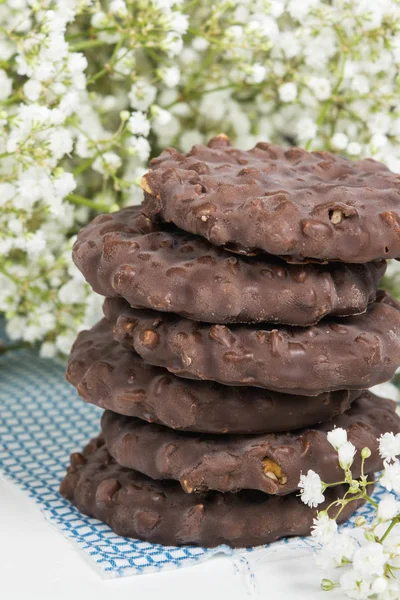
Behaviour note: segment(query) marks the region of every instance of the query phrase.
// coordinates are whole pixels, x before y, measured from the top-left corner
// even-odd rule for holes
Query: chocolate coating
[[[242,151],[232,147],[227,137],[221,135],[212,139],[207,146],[197,145],[186,155],[169,148],[150,163],[151,171],[141,180],[145,194],[144,213],[153,218],[157,216],[187,231],[203,236],[217,246],[231,246],[244,253],[263,251],[297,260],[311,259],[364,263],[384,258],[400,258],[400,177],[382,164],[370,159],[353,162],[327,152],[310,152],[297,148],[285,149],[269,143],[259,143],[252,150]]]
[[[360,476],[361,450],[367,446],[371,451],[371,457],[365,461],[365,473],[372,473],[382,469],[382,460],[379,455],[378,437],[388,431],[395,433],[400,432],[400,417],[395,413],[396,404],[391,400],[383,399],[365,391],[346,413],[310,429],[287,433],[238,436],[213,436],[174,431],[168,428],[106,411],[102,418],[102,431],[109,452],[121,466],[132,468],[155,479],[171,479],[179,481],[185,492],[216,490],[223,492],[234,492],[241,489],[255,489],[270,494],[286,495],[297,490],[301,473],[307,473],[310,468],[318,473],[324,482],[333,483],[342,479],[343,473],[338,461],[338,455],[327,439],[326,432],[338,427],[347,430],[348,440],[353,443],[358,452],[352,467],[352,475],[356,478]]]
[[[77,389],[79,394],[84,400],[123,415],[138,417],[143,420],[162,424],[173,429],[210,433],[251,433],[285,431],[296,429],[327,420],[346,410],[361,392],[344,390],[324,393],[315,397],[287,395],[258,388],[225,386],[211,382],[203,382],[176,377],[165,369],[148,365],[136,354],[124,348],[113,340],[111,324],[104,319],[91,329],[80,333],[72,349],[66,374],[67,378]]]
[[[325,391],[367,388],[390,379],[400,363],[400,305],[384,292],[379,292],[376,302],[372,303],[365,314],[351,317],[338,321],[327,319],[314,326],[305,328],[282,326],[276,328],[245,325],[209,325],[162,313],[131,309],[122,300],[106,299],[104,306],[105,317],[115,323],[114,338],[126,347],[134,349],[147,363],[167,368],[171,372],[185,378],[214,380],[226,385],[253,385],[281,392],[305,395],[317,395]]]
[[[177,482],[165,481],[155,481],[132,470],[125,469],[114,462],[101,440],[96,439],[80,454],[72,454],[71,464],[60,488],[61,495],[70,501],[83,513],[101,520],[109,525],[118,535],[137,538],[148,542],[172,545],[194,544],[209,547],[227,544],[233,547],[255,546],[272,542],[279,538],[297,535],[309,535],[317,510],[308,508],[295,494],[283,497],[269,496],[257,491],[246,491],[235,494],[223,494],[212,492],[205,494],[185,494]],[[327,508],[330,502],[342,497],[346,491],[344,485],[326,491],[326,502],[318,508]],[[346,520],[362,502],[356,502],[347,505],[341,514],[340,521]]]
[[[250,259],[236,257],[201,238],[175,230],[164,230],[141,214],[141,207],[129,207],[113,214],[98,216],[86,227],[81,230],[73,250],[74,261],[94,290],[104,296],[125,298],[131,306],[176,313],[196,320],[217,323],[242,322],[271,322],[307,325],[315,323],[327,314],[343,316],[365,312],[368,303],[375,298],[378,283],[386,268],[385,261],[363,265],[346,265],[338,263],[325,266],[309,264],[305,265],[289,265],[279,258],[266,256]]]

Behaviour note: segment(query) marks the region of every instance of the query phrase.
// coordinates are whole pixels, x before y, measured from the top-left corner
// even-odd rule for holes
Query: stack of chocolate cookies
[[[231,146],[226,136],[220,134],[206,146],[197,145],[186,155],[169,148],[151,163],[151,170],[143,179],[144,205],[98,217],[79,233],[73,259],[95,291],[105,297],[104,319],[91,330],[80,333],[70,355],[67,376],[84,400],[104,408],[101,435],[80,454],[74,454],[60,492],[85,513],[107,522],[117,533],[159,543],[242,546],[263,544],[284,536],[309,533],[316,512],[297,497],[300,475],[313,468],[326,483],[343,479],[336,452],[325,434],[335,427],[342,427],[358,451],[352,468],[355,477],[360,473],[360,450],[367,445],[373,452],[364,465],[369,475],[381,468],[377,438],[386,431],[400,432],[400,421],[392,401],[374,396],[367,388],[390,379],[400,364],[400,307],[387,293],[376,290],[389,258],[400,257],[400,178],[372,159],[354,163],[327,153],[313,153],[261,143],[246,153]],[[326,492],[326,505],[345,492],[333,487]],[[340,515],[345,520],[357,506],[350,504]]]

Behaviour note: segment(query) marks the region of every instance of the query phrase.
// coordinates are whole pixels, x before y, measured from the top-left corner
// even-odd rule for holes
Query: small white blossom
[[[192,45],[193,49],[198,51],[201,52],[207,49],[209,45],[209,44],[208,40],[202,37],[195,37],[192,41]]]
[[[390,492],[394,491],[396,494],[400,494],[400,462],[396,461],[390,464],[386,463],[384,466],[384,471],[382,476],[380,480],[381,485],[386,488],[386,490]]]
[[[396,457],[400,455],[400,434],[395,434],[387,432],[379,437],[379,453],[381,457],[385,461],[392,461],[396,459]]]
[[[348,136],[344,133],[340,132],[336,132],[333,136],[331,140],[332,146],[336,149],[340,150],[344,150],[346,149],[349,142]]]
[[[141,162],[146,162],[149,157],[151,149],[150,145],[147,139],[141,136],[131,136],[127,141],[128,148],[130,149],[133,154],[138,156]]]
[[[169,124],[172,120],[172,116],[170,112],[157,106],[153,105],[152,110],[153,122],[153,126],[156,125],[164,126]]]
[[[183,149],[186,152],[190,151],[193,146],[197,144],[201,144],[203,141],[203,137],[198,131],[194,130],[187,130],[181,135],[180,142]]]
[[[127,127],[130,132],[135,135],[139,135],[148,136],[150,129],[150,123],[146,116],[143,112],[139,111],[135,111],[131,116],[128,121]]]
[[[187,15],[185,15],[179,12],[174,12],[169,16],[168,23],[170,28],[175,32],[181,35],[185,34],[188,28],[189,22]]]
[[[157,89],[145,79],[139,79],[132,85],[128,96],[131,106],[136,110],[140,111],[144,111],[148,109],[150,105],[154,102],[157,93]]]
[[[317,99],[320,100],[326,100],[330,97],[332,89],[331,84],[329,80],[323,77],[311,77],[308,82],[308,85]]]
[[[364,577],[369,577],[373,575],[380,576],[384,575],[384,567],[387,561],[387,555],[385,555],[382,544],[374,542],[368,542],[356,550],[353,557],[353,565],[355,572]]]
[[[126,4],[124,0],[112,0],[110,3],[109,9],[111,13],[117,15],[117,16],[122,18],[126,16],[128,14],[128,10]]]
[[[42,89],[42,83],[33,79],[30,79],[24,83],[23,90],[25,95],[30,101],[35,102],[39,99]]]
[[[396,500],[393,495],[387,495],[381,499],[378,506],[377,514],[380,521],[390,521],[400,513],[400,502]]]
[[[344,469],[347,470],[350,468],[353,462],[356,451],[355,446],[350,442],[346,442],[340,446],[338,450],[338,457],[340,466]]]
[[[182,39],[180,35],[174,32],[169,32],[166,36],[164,42],[164,46],[165,50],[170,58],[174,57],[180,53],[183,47],[183,43]]]
[[[163,69],[159,72],[162,79],[166,86],[172,88],[176,87],[179,83],[180,79],[180,69],[176,66],[172,66]]]
[[[347,431],[342,428],[334,428],[334,429],[328,432],[327,435],[328,442],[337,450],[347,442]]]
[[[347,147],[347,151],[349,155],[353,156],[357,156],[361,154],[362,149],[361,145],[357,142],[350,142],[348,146]]]
[[[249,72],[247,78],[247,80],[251,83],[257,84],[261,83],[264,79],[267,71],[265,66],[258,63],[256,63],[249,67]]]
[[[298,484],[300,491],[301,500],[310,507],[314,508],[325,500],[323,493],[323,489],[321,480],[318,474],[311,470],[309,470],[307,475],[301,474],[300,480]]]
[[[97,171],[102,174],[115,173],[120,167],[122,163],[120,156],[113,152],[107,152],[100,156],[96,159],[93,164],[93,169]]]
[[[296,84],[291,82],[287,82],[287,83],[282,84],[279,89],[279,96],[283,103],[284,102],[291,102],[295,100],[297,96],[297,88]]]
[[[387,580],[385,577],[381,576],[382,577],[377,577],[374,581],[371,586],[371,592],[375,594],[381,594],[387,590],[388,584]]]
[[[296,132],[299,140],[303,142],[314,139],[317,133],[318,128],[316,122],[312,120],[312,119],[308,117],[303,117],[305,118],[300,119],[296,125]]]
[[[356,600],[363,600],[369,598],[371,592],[370,583],[358,574],[353,571],[347,571],[339,578],[341,589],[349,598]]]
[[[337,532],[337,524],[335,520],[330,518],[326,512],[323,512],[318,515],[318,517],[313,519],[313,526],[311,531],[311,535],[316,538],[317,541],[323,544],[325,544],[333,538]]]

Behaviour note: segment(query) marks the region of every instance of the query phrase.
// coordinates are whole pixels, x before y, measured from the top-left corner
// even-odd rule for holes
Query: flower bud
[[[366,518],[364,516],[360,516],[356,518],[355,523],[356,527],[360,527],[364,526],[366,522]]]
[[[373,542],[377,541],[375,539],[375,534],[371,531],[365,531],[364,535],[365,539],[369,541]]]
[[[351,480],[349,487],[349,492],[352,493],[356,493],[359,489],[359,482],[356,480]]]
[[[364,447],[361,452],[361,455],[363,459],[369,458],[371,455],[371,451],[368,447]]]
[[[331,580],[323,578],[321,582],[321,589],[324,591],[328,591],[332,590],[335,586],[335,585]]]
[[[129,111],[125,110],[121,110],[120,115],[119,114],[121,121],[127,121],[129,119],[130,115]]]

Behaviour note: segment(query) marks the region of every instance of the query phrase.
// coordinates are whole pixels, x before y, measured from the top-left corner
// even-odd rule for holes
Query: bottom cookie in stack
[[[195,544],[210,548],[224,543],[234,547],[256,546],[272,542],[283,537],[309,534],[317,511],[306,506],[295,493],[283,496],[272,496],[256,490],[245,490],[235,493],[210,492],[186,494],[177,482],[165,480],[154,480],[133,470],[122,467],[115,462],[108,452],[103,438],[95,438],[84,450],[82,454],[73,454],[67,474],[61,485],[60,492],[83,513],[99,519],[109,525],[117,534],[166,545]],[[319,508],[324,509],[337,498],[344,496],[347,486],[340,486],[326,490],[325,501]],[[345,506],[340,516],[340,522],[346,521],[362,502],[354,502]]]

